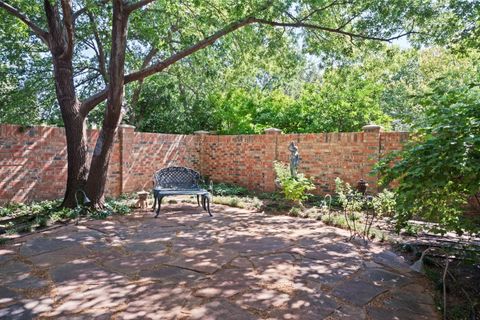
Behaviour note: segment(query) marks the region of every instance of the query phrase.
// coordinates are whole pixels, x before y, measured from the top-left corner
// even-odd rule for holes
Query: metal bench
[[[200,197],[203,209],[207,211],[210,216],[212,216],[210,209],[210,203],[211,195],[207,190],[200,188],[199,183],[201,179],[200,175],[197,171],[184,167],[168,167],[157,171],[154,175],[154,186],[153,191],[154,199],[153,212],[154,211],[158,202],[158,208],[156,212],[155,218],[157,218],[160,212],[161,203],[163,198],[167,196],[186,195],[196,195],[198,204],[200,207]]]

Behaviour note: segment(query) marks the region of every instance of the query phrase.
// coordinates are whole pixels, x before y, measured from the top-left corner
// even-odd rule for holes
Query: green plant
[[[417,102],[428,110],[425,121],[416,127],[410,142],[406,144],[402,151],[392,153],[379,162],[374,171],[381,176],[380,182],[385,186],[395,180],[398,184],[396,191],[396,208],[397,230],[402,229],[411,218],[418,217],[439,224],[438,232],[454,231],[461,234],[467,231],[475,234],[480,232],[480,225],[463,213],[468,200],[480,191],[480,88],[479,84],[463,85],[453,85],[443,80],[437,80],[430,93],[419,98]],[[477,73],[477,83],[480,78]]]
[[[403,233],[404,234],[408,236],[416,236],[421,230],[421,226],[410,223],[407,223],[404,228]]]
[[[246,188],[239,186],[231,184],[225,183],[218,183],[213,185],[213,192],[215,195],[224,196],[246,196],[250,194],[249,190]],[[204,186],[208,189],[209,186]]]
[[[394,215],[396,206],[395,193],[386,189],[376,195],[372,200],[373,209],[378,217],[391,217]]]
[[[77,217],[77,213],[75,209],[63,208],[59,208],[59,209],[51,213],[51,220],[54,222],[59,221],[72,219]]]
[[[47,226],[48,222],[48,218],[44,216],[37,216],[35,220],[35,224],[40,228],[45,228]]]
[[[262,208],[263,204],[263,203],[259,198],[255,197],[251,198],[251,203],[254,208],[258,210]]]
[[[102,209],[104,210],[99,210],[93,211],[89,213],[89,217],[93,218],[94,219],[104,220],[105,219],[111,215],[112,215],[112,211],[107,209]]]
[[[335,180],[336,190],[338,197],[339,202],[342,207],[345,220],[347,227],[350,233],[350,240],[358,235],[359,235],[358,226],[359,215],[358,214],[362,209],[364,205],[364,199],[361,194],[352,188],[349,183],[343,182],[338,176]]]
[[[293,206],[289,211],[289,215],[295,217],[297,217],[301,215],[302,211],[302,209],[296,206]]]
[[[295,202],[303,208],[302,201],[307,199],[309,195],[307,191],[315,189],[315,185],[313,184],[312,180],[306,177],[302,174],[298,174],[296,177],[292,177],[288,166],[282,163],[275,161],[274,164],[274,168],[278,180],[282,190],[282,192],[287,200],[290,200]]]

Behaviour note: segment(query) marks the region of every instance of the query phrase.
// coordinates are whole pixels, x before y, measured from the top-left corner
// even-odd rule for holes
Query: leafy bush
[[[351,187],[349,183],[343,182],[340,178],[336,178],[335,181],[336,186],[337,198],[343,210],[343,219],[337,223],[343,222],[342,227],[346,227],[350,233],[350,239],[360,236],[366,241],[370,239],[377,238],[382,241],[385,239],[385,236],[371,227],[380,216],[393,215],[395,204],[395,196],[393,192],[386,190],[374,196],[366,196],[361,194]],[[330,223],[336,223],[329,215],[326,219]]]
[[[56,210],[60,205],[60,200],[47,200],[45,201],[35,202],[29,205],[22,203],[8,203],[4,206],[0,208],[0,217],[13,217],[11,218],[18,217],[28,215],[39,215],[48,214]]]
[[[372,200],[372,205],[375,212],[378,216],[383,216],[392,217],[395,212],[396,202],[395,193],[386,189],[382,192],[377,194]]]
[[[119,214],[123,215],[131,212],[131,208],[127,204],[129,196],[116,199],[108,199],[105,206],[104,210],[98,211],[90,211],[90,208],[84,207],[78,207],[73,209],[60,207],[61,201],[59,200],[34,202],[30,204],[16,203],[10,203],[0,208],[0,216],[14,218],[13,220],[0,226],[8,234],[31,231],[32,228],[44,228],[52,222],[64,221],[68,220],[75,219],[81,214],[88,213],[90,217],[97,219],[103,219],[113,214]]]
[[[398,223],[396,228],[400,230],[414,216],[438,223],[445,231],[452,230],[460,234],[467,230],[475,233],[480,231],[479,226],[463,214],[468,199],[480,191],[480,85],[458,85],[453,88],[441,81],[437,81],[437,85],[429,95],[425,95],[418,102],[428,110],[424,125],[416,128],[411,141],[407,143],[402,151],[392,153],[377,164],[374,172],[382,176],[380,181],[384,186],[396,180],[398,184],[396,191],[397,197],[396,202]]]
[[[315,189],[315,186],[311,180],[302,174],[298,174],[296,177],[292,177],[288,166],[279,162],[275,161],[274,166],[275,172],[283,193],[286,199],[297,202],[298,204],[302,205],[302,201],[307,199],[309,195],[307,191]]]

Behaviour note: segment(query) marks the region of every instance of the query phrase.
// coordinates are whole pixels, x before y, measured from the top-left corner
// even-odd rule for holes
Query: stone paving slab
[[[11,319],[230,319],[394,319],[438,319],[431,294],[422,275],[412,273],[406,263],[392,252],[374,243],[368,246],[346,241],[348,234],[345,230],[324,226],[321,222],[284,216],[269,216],[247,210],[217,205],[213,206],[214,217],[207,217],[196,205],[184,204],[165,205],[159,218],[154,220],[152,212],[139,210],[130,215],[82,222],[77,226],[73,224],[26,237],[0,248],[0,318]]]

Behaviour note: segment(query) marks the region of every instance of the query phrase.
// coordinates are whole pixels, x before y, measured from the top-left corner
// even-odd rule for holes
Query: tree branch
[[[8,4],[3,1],[0,1],[0,8],[4,8],[7,12],[21,20],[24,23],[45,43],[48,45],[48,32],[45,31],[30,20],[26,15],[22,13],[16,8]]]
[[[93,14],[89,11],[87,11],[87,14],[91,23],[95,40],[98,50],[99,51],[95,50],[98,56],[100,72],[103,78],[105,83],[109,82],[108,81],[108,75],[106,69],[106,62],[105,55],[102,42],[99,35],[98,30]]]
[[[80,114],[85,117],[87,116],[89,112],[108,97],[108,86],[104,89],[94,94],[82,102],[80,108]]]
[[[137,117],[135,110],[139,100],[143,85],[143,81],[144,79],[138,81],[138,86],[134,89],[130,103],[130,110],[133,110],[133,118],[136,124],[137,123],[139,122],[139,118],[142,118],[144,115],[144,110],[140,110]],[[151,49],[145,57],[142,64],[141,69],[143,69],[147,67],[158,52],[159,51],[156,47],[152,47]]]
[[[301,18],[297,19],[302,22],[305,21],[313,15],[317,13],[325,10],[335,5],[337,5],[338,1],[339,0],[336,0],[328,4],[323,7],[313,9],[312,11],[305,16]],[[343,4],[347,4],[345,3],[340,3]]]
[[[232,23],[208,37],[185,49],[174,54],[168,58],[142,70],[129,74],[125,76],[125,83],[139,80],[161,71],[172,64],[192,54],[197,51],[215,43],[218,39],[244,26],[255,22],[255,19],[252,17],[248,17]]]
[[[140,0],[140,1],[133,3],[125,7],[125,11],[128,15],[129,14],[133,11],[141,8],[155,1],[156,0]]]
[[[87,6],[80,9],[74,13],[73,14],[73,21],[74,21],[80,16],[88,11],[88,7]],[[99,5],[104,5],[111,1],[109,0],[104,0],[100,1]]]
[[[253,22],[272,26],[277,27],[297,27],[295,28],[301,27],[309,29],[319,30],[331,33],[341,34],[347,36],[354,38],[358,38],[368,40],[374,40],[379,41],[390,42],[393,40],[398,39],[407,35],[411,34],[413,32],[407,32],[393,37],[387,38],[354,33],[346,31],[339,29],[331,28],[313,24],[301,22],[302,21],[296,22],[280,22],[263,19],[254,18]]]
[[[353,33],[345,31],[302,22],[300,21],[292,23],[277,22],[253,17],[248,17],[234,22],[221,29],[212,35],[181,51],[174,54],[168,58],[138,71],[126,75],[124,79],[124,84],[141,80],[149,76],[159,72],[178,61],[202,49],[215,43],[218,39],[247,25],[255,23],[264,24],[272,26],[289,27],[301,27],[349,36],[349,37],[388,42],[413,33],[412,31],[408,32],[389,38],[384,38],[372,36]],[[99,103],[108,97],[108,87],[83,101],[81,108],[81,112],[85,115]]]
[[[69,55],[70,57],[73,53],[74,40],[73,19],[72,4],[72,0],[61,0],[62,9],[63,13],[63,19],[66,31],[67,37],[67,46],[65,54]]]

